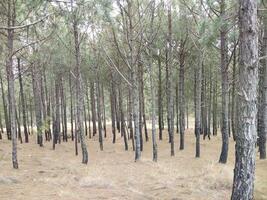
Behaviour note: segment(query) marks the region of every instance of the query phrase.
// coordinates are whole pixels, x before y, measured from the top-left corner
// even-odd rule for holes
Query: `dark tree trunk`
[[[115,98],[116,98],[115,93],[115,89],[113,77],[113,74],[111,74],[112,78],[111,82],[110,99],[111,116],[112,127],[112,131],[113,137],[112,142],[115,143],[116,141],[116,120],[115,101],[116,103]]]
[[[69,73],[69,82],[70,98],[70,114],[71,130],[71,138],[73,142],[74,138],[74,127],[73,122],[74,118],[73,114],[74,116],[73,109],[73,95],[72,82],[71,73]]]
[[[86,107],[85,100],[83,100],[83,108],[84,118],[84,122],[85,134],[87,137],[88,133],[87,118]]]
[[[162,129],[163,131],[162,122],[163,119],[162,112],[163,114],[162,109],[163,108],[162,101],[163,101],[162,94],[162,77],[161,66],[161,62],[160,53],[158,56],[158,78],[159,80],[158,85],[159,83],[158,88],[158,117],[159,133],[159,140],[162,140]]]
[[[255,149],[257,137],[256,130],[257,100],[258,67],[258,48],[257,5],[257,1],[251,0],[239,0],[239,23],[240,41],[239,64],[240,70],[238,88],[238,127],[236,136],[235,155],[236,154],[233,185],[231,200],[250,200],[254,199],[254,188],[255,166]]]
[[[126,132],[125,125],[124,112],[123,99],[121,91],[122,90],[120,85],[119,92],[119,106],[120,110],[121,122],[121,131],[123,135],[124,141],[125,150],[128,151],[128,144]]]
[[[232,102],[231,115],[231,119],[232,133],[234,141],[235,141],[236,137],[235,139],[236,133],[236,47],[235,45],[233,52],[233,74],[232,91]],[[234,42],[236,42],[235,39]]]
[[[217,134],[217,74],[215,77],[215,81],[213,87],[213,98],[212,115],[213,119],[212,120],[213,126],[212,124],[213,128],[213,136],[216,136]]]
[[[103,112],[103,123],[104,137],[106,138],[107,137],[106,122],[106,117],[105,102],[104,91],[104,87],[102,83],[101,87],[102,97]]]
[[[103,151],[103,137],[102,120],[102,107],[101,92],[99,80],[99,76],[98,76],[96,92],[97,93],[96,97],[97,95],[97,108],[98,122],[98,126],[99,140],[100,150]]]
[[[92,119],[93,131],[93,135],[94,137],[97,131],[96,128],[96,109],[95,94],[95,83],[93,82],[91,82],[90,87],[90,97],[91,103]]]
[[[4,133],[3,129],[2,116],[1,112],[0,111],[0,139],[2,139],[2,134]]]
[[[143,92],[143,74],[142,70],[143,72],[141,61],[138,61],[138,77],[139,89],[138,87],[139,95],[139,125],[140,141],[140,150],[143,151],[143,123],[142,119],[143,113],[143,94],[142,96]]]
[[[87,103],[88,117],[88,124],[89,134],[89,138],[93,137],[92,136],[91,126],[91,122],[90,107],[89,95],[88,90],[88,86],[87,84],[86,91],[86,99]]]

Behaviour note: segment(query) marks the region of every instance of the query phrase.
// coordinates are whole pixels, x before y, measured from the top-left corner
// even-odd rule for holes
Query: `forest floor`
[[[0,200],[20,200],[24,199],[31,200],[70,200],[105,199],[120,199],[124,200],[131,199],[137,200],[152,199],[195,200],[225,200],[230,199],[234,164],[234,144],[231,137],[229,147],[229,159],[227,164],[219,164],[218,161],[221,144],[221,139],[220,135],[211,138],[211,140],[201,140],[201,158],[195,159],[195,139],[192,128],[186,131],[185,142],[185,150],[179,151],[179,135],[175,133],[175,157],[170,157],[170,146],[167,140],[167,132],[164,132],[164,141],[158,141],[158,163],[152,162],[152,150],[151,137],[149,142],[144,142],[144,150],[142,154],[142,158],[140,162],[134,162],[134,153],[131,149],[131,142],[129,141],[129,151],[124,151],[124,147],[123,138],[118,136],[116,144],[112,144],[111,139],[111,132],[109,128],[108,135],[104,142],[104,151],[99,151],[98,135],[90,140],[87,139],[89,154],[89,164],[85,165],[81,163],[81,152],[79,147],[79,156],[74,156],[74,143],[70,141],[56,146],[56,150],[52,150],[52,143],[45,143],[43,147],[39,147],[35,142],[35,137],[31,136],[29,144],[18,144],[18,152],[19,170],[12,169],[11,159],[11,144],[6,140],[0,141]],[[259,160],[257,155],[255,189],[255,200],[267,200],[267,160],[263,161]]]

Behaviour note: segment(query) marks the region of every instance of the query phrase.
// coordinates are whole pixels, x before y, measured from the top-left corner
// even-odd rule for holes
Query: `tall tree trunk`
[[[69,73],[69,82],[70,98],[70,113],[71,129],[71,138],[73,142],[74,138],[74,127],[73,122],[74,118],[73,107],[73,97],[72,84],[72,80],[71,73]]]
[[[173,88],[173,83],[171,68],[172,70],[172,24],[171,5],[171,1],[168,1],[168,27],[167,46],[167,57],[166,67],[167,91],[167,107],[168,129],[170,139],[171,147],[171,156],[174,156],[174,134],[173,132],[174,126],[173,101],[173,94],[172,96]]]
[[[182,46],[180,46],[181,50],[179,60],[180,60],[179,77],[179,115],[180,139],[180,150],[183,150],[184,148],[184,141],[185,123],[185,88],[184,84],[185,68],[185,60],[184,49],[184,45],[185,41],[181,41]]]
[[[23,87],[22,77],[21,73],[20,62],[20,58],[17,58],[17,60],[18,66],[17,64],[18,72],[19,80],[20,90],[20,94],[22,110],[23,125],[24,129],[25,143],[28,143],[29,142],[27,126],[26,112],[25,97]]]
[[[201,57],[200,61],[200,66],[196,66],[195,83],[195,120],[195,127],[196,145],[196,157],[200,157],[200,142],[201,124],[201,95],[202,71],[202,56],[204,55],[200,55]]]
[[[217,134],[217,73],[215,77],[215,82],[213,86],[213,98],[212,102],[213,100],[212,111],[213,113],[212,114],[213,120],[212,118],[213,126],[213,136],[216,136]]]
[[[227,28],[226,24],[223,24],[221,28],[220,34],[221,46],[221,68],[222,88],[222,124],[221,128],[222,138],[222,145],[221,152],[219,160],[220,163],[225,163],[227,162],[228,152],[229,134],[228,113],[228,94],[229,96],[228,87],[228,60],[227,55],[228,51],[227,42]],[[221,20],[225,21],[226,19],[226,5],[225,0],[221,0],[220,4],[221,10],[220,17],[221,15]]]
[[[238,91],[238,106],[239,104],[238,113],[238,127],[236,137],[236,142],[235,149],[236,153],[233,186],[231,200],[250,200],[254,199],[254,194],[255,160],[256,131],[257,99],[258,66],[258,48],[257,5],[257,1],[251,0],[239,0],[239,24],[240,40],[239,65],[240,69]]]
[[[153,155],[153,161],[156,162],[157,162],[158,153],[157,152],[156,132],[156,114],[155,110],[156,105],[155,91],[155,87],[153,78],[152,69],[152,61],[150,61],[149,64],[148,68],[149,70],[150,88],[151,96],[151,101],[152,123],[152,137]]]
[[[7,46],[8,52],[6,62],[6,70],[8,86],[9,97],[9,101],[10,121],[11,127],[10,131],[12,140],[12,158],[13,168],[18,170],[17,151],[16,128],[15,103],[15,90],[14,81],[15,81],[13,69],[13,61],[12,57],[13,53],[14,30],[12,29],[8,29],[7,32]],[[16,13],[15,7],[15,3],[11,1],[8,1],[7,15],[8,19],[7,26],[10,27],[15,25],[15,11]]]
[[[37,131],[37,144],[40,144],[38,145],[43,146],[42,125],[43,125],[42,120],[42,107],[43,109],[41,94],[41,75],[39,70],[39,66],[35,66],[38,64],[34,64],[32,68],[32,84],[33,88],[34,104],[35,116]],[[37,51],[36,49],[33,51]]]
[[[233,75],[232,92],[232,102],[231,115],[231,119],[232,133],[234,141],[235,141],[236,137],[235,138],[236,134],[236,47],[235,45],[233,52],[234,50],[233,55]],[[235,39],[234,42],[236,42]]]
[[[158,86],[158,118],[159,134],[159,140],[162,140],[162,122],[163,118],[162,113],[162,106],[163,108],[162,102],[163,98],[162,97],[162,78],[161,65],[161,61],[160,54],[159,52],[158,59],[158,81],[159,79]]]
[[[78,20],[76,14],[76,10],[74,11],[73,22],[73,32],[75,48],[75,58],[76,64],[75,62],[76,82],[76,105],[77,109],[76,111],[77,127],[77,131],[79,134],[80,139],[81,143],[82,155],[82,163],[87,164],[88,162],[88,156],[87,147],[85,141],[84,132],[82,123],[83,101],[83,95],[84,97],[82,90],[82,81],[80,65],[81,63],[80,46],[78,28]],[[72,8],[73,10],[73,6],[72,4]]]
[[[98,77],[96,90],[97,96],[97,107],[98,123],[98,128],[99,138],[100,150],[103,151],[103,136],[102,119],[102,105],[101,94],[101,90],[99,80],[99,76],[96,77]],[[99,70],[98,68],[97,71]]]
[[[141,61],[138,61],[138,77],[139,89],[138,87],[139,95],[139,125],[140,141],[140,150],[143,151],[143,123],[142,119],[143,113],[143,102],[144,104],[143,99],[142,93],[143,87],[143,79],[142,75],[143,77],[142,69],[143,71]],[[137,59],[140,60],[140,59],[141,58]]]
[[[116,100],[115,102],[116,95],[115,97],[115,89],[113,77],[114,76],[111,72],[111,83],[110,98],[110,102],[111,114],[112,130],[113,137],[112,142],[115,143],[116,141],[116,117],[115,104]]]

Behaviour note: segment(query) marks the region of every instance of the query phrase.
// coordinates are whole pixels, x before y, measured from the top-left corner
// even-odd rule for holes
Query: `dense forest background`
[[[267,111],[267,2],[252,0],[199,0],[142,0],[0,0],[0,139],[12,145],[12,160],[13,168],[19,168],[17,143],[37,143],[40,147],[49,146],[56,151],[60,144],[67,142],[75,145],[73,151],[75,155],[82,154],[82,163],[86,164],[90,161],[87,140],[98,141],[100,151],[105,151],[106,144],[122,142],[125,151],[134,151],[133,161],[139,161],[147,143],[151,143],[152,160],[157,162],[160,150],[157,143],[166,142],[170,157],[187,148],[187,141],[194,141],[194,149],[191,156],[202,157],[202,142],[209,146],[219,137],[221,145],[217,159],[219,163],[226,164],[228,159],[229,143],[235,142],[236,155],[232,199],[252,199],[254,187],[255,158],[266,159]]]

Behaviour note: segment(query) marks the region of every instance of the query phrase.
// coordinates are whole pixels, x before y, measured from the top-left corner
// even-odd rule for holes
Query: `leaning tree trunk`
[[[240,49],[239,56],[240,54],[239,62],[240,72],[239,76],[238,101],[239,108],[238,109],[238,127],[236,136],[235,155],[236,155],[235,162],[233,186],[231,200],[250,200],[254,199],[253,193],[254,189],[255,163],[255,147],[257,138],[256,129],[257,103],[257,93],[258,71],[258,48],[257,5],[257,1],[253,0],[239,0],[239,15]]]

